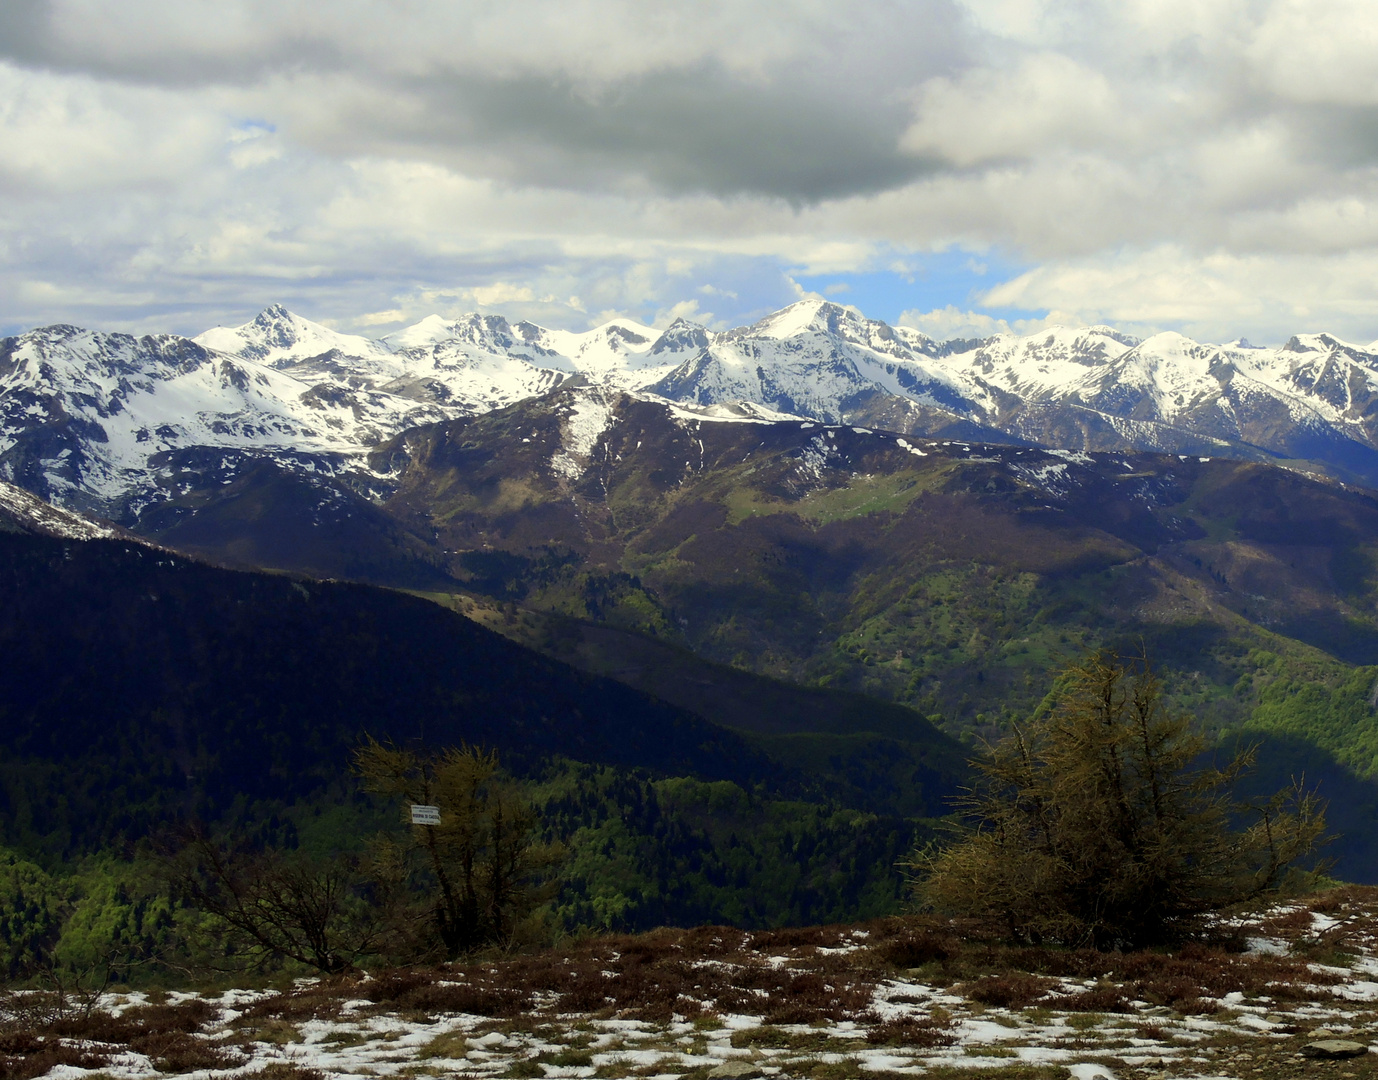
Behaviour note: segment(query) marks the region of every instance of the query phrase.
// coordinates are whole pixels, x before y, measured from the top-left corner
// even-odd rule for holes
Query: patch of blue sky
[[[1045,316],[1048,312],[1004,307],[986,307],[979,298],[996,285],[1009,280],[1030,268],[993,252],[975,253],[955,248],[936,253],[903,255],[888,268],[854,273],[792,274],[793,280],[807,290],[860,310],[865,316],[894,324],[905,311],[928,312],[953,307],[1011,321]]]

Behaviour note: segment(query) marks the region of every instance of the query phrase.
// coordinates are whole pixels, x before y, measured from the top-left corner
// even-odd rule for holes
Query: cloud
[[[528,303],[536,299],[531,287],[514,285],[506,282],[499,282],[491,285],[474,287],[469,291],[477,304],[483,307],[492,307],[507,304]]]
[[[715,328],[715,318],[712,312],[703,311],[696,299],[688,299],[674,304],[657,312],[650,325],[662,330],[681,318],[688,322]]]
[[[12,59],[143,85],[221,88],[276,114],[292,136],[321,154],[423,157],[478,175],[524,183],[591,188],[644,185],[656,190],[756,194],[802,202],[889,188],[921,173],[926,164],[896,145],[908,117],[900,92],[918,80],[953,69],[967,51],[960,12],[951,0],[913,0],[902,6],[856,10],[833,0],[783,8],[770,0],[718,0],[688,7],[673,0],[513,0],[504,3],[347,0],[322,19],[320,5],[299,0],[128,0],[115,7],[93,0],[54,0],[11,19],[25,31],[9,46]]]
[[[53,193],[170,185],[182,182],[222,151],[222,119],[195,99],[179,103],[166,94],[137,87],[107,85],[87,76],[63,77],[0,63],[0,191],[51,197]]]
[[[1122,320],[1220,337],[1274,337],[1305,325],[1367,339],[1378,336],[1378,313],[1365,298],[1378,246],[1378,8],[1346,0],[922,0],[854,6],[837,0],[707,0],[690,6],[676,0],[342,0],[328,8],[303,0],[11,0],[0,7],[0,279],[8,329],[59,319],[141,329],[197,329],[279,300],[340,323],[471,305],[574,327],[612,310],[649,322],[698,297],[717,322],[745,322],[795,296],[791,275],[828,280],[922,262],[930,252],[964,250],[993,265],[1031,268],[972,297],[927,297],[909,316],[928,326],[1020,325],[1053,309],[1085,323]]]
[[[391,309],[383,311],[368,313],[358,317],[358,323],[364,326],[371,327],[393,325],[401,325],[406,323],[406,312],[401,309]]]
[[[1254,23],[1243,51],[1255,77],[1270,90],[1292,101],[1366,107],[1378,106],[1378,70],[1372,60],[1378,49],[1378,24],[1372,5],[1362,0],[1279,0],[1266,6],[1263,15]]]
[[[968,71],[958,78],[939,77],[924,83],[915,96],[915,120],[901,138],[901,148],[916,156],[933,155],[959,166],[1018,159],[1069,147],[1115,148],[1134,139],[1134,129],[1107,76],[1060,54],[1044,52],[1025,57],[1013,68],[981,68]]]
[[[1117,256],[1040,266],[986,292],[981,300],[992,307],[1074,309],[1085,322],[1108,324],[1143,335],[1174,328],[1203,341],[1225,342],[1243,335],[1256,342],[1280,342],[1298,332],[1328,330],[1352,341],[1369,342],[1378,323],[1378,296],[1371,285],[1378,276],[1378,247],[1342,255],[1282,256],[1261,254],[1239,255],[1221,251],[1200,255],[1169,244],[1149,250],[1123,253]]]
[[[955,339],[983,339],[1002,334],[1028,335],[1055,326],[1083,326],[1082,320],[1068,312],[1053,312],[1045,317],[1009,320],[970,310],[960,310],[954,304],[925,312],[910,310],[903,312],[897,321],[899,325],[915,329],[938,341],[947,341]]]

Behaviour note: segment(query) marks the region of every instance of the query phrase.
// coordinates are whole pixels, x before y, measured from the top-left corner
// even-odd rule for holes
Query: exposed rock
[[[1368,1048],[1365,1044],[1351,1040],[1337,1039],[1330,1039],[1308,1043],[1302,1049],[1302,1054],[1307,1057],[1319,1059],[1339,1059],[1363,1056],[1368,1053]]]
[[[711,1070],[708,1074],[709,1080],[752,1080],[764,1076],[762,1068],[757,1064],[747,1060],[737,1059],[725,1062]]]

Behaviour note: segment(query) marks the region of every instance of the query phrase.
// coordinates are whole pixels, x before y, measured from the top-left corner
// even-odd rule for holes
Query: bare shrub
[[[518,989],[492,985],[475,985],[467,983],[435,983],[418,987],[396,999],[396,1005],[430,1015],[456,1013],[463,1013],[502,1018],[520,1015],[532,1007],[531,996]]]
[[[1048,1003],[1055,1008],[1071,1012],[1104,1013],[1125,1013],[1133,1011],[1130,1002],[1121,989],[1112,985],[1100,985],[1079,993],[1051,998]]]
[[[317,984],[270,996],[251,1003],[241,1013],[239,1023],[268,1019],[276,1019],[294,1022],[313,1019],[332,1019],[339,1016],[345,1000],[342,989],[352,996],[357,993],[358,983],[352,980],[323,980]]]
[[[60,1039],[31,1032],[20,1032],[0,1035],[0,1075],[6,1080],[28,1080],[45,1074],[57,1066],[62,1065],[83,1069],[98,1069],[110,1064],[110,1055],[84,1047],[75,1047],[64,1044]]]
[[[325,1074],[318,1070],[286,1062],[273,1062],[258,1070],[241,1076],[236,1080],[326,1080]]]
[[[871,1025],[867,1033],[867,1042],[876,1045],[894,1045],[927,1048],[950,1046],[956,1044],[956,1038],[951,1032],[952,1022],[932,1019],[898,1018]]]
[[[197,1033],[219,1014],[210,1003],[197,998],[174,1004],[154,1004],[128,1008],[118,1015],[102,1012],[64,1017],[53,1022],[50,1029],[54,1034],[104,1043],[130,1043],[136,1039],[156,1035]]]
[[[349,970],[363,957],[386,949],[394,943],[398,919],[388,890],[367,886],[364,861],[351,857],[312,859],[303,854],[222,846],[196,828],[184,834],[182,847],[175,855],[176,880],[184,894],[260,962],[285,957],[329,975]]]
[[[182,1073],[201,1070],[230,1068],[243,1063],[243,1058],[227,1054],[224,1050],[186,1033],[177,1031],[161,1031],[135,1037],[128,1042],[129,1048],[148,1057],[159,1072]]]
[[[759,932],[753,938],[754,942],[760,949],[837,947],[846,929],[835,925],[789,928]]]
[[[359,987],[360,997],[375,1003],[393,1002],[423,986],[431,985],[437,978],[436,973],[420,969],[394,969],[378,973]]]
[[[926,931],[918,931],[884,941],[872,947],[872,952],[884,963],[900,968],[916,968],[930,963],[948,960],[957,952],[960,946],[950,937]]]
[[[977,980],[965,988],[965,996],[969,999],[991,1006],[1007,1008],[1021,1009],[1047,997],[1050,985],[1043,980],[1029,975],[1014,973],[1009,975],[990,976]]]

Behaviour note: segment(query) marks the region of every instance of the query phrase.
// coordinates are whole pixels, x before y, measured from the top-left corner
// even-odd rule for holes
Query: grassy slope
[[[550,401],[409,434],[406,455],[397,446],[380,455],[400,468],[400,488],[388,508],[416,529],[423,520],[454,558],[451,572],[491,597],[635,631],[759,674],[862,692],[939,716],[953,732],[982,730],[1008,710],[1022,713],[1042,696],[1050,668],[1092,646],[1145,644],[1166,671],[1173,700],[1217,729],[1245,724],[1277,682],[1298,679],[1336,692],[1378,656],[1374,560],[1378,507],[1371,496],[1261,465],[1135,455],[1100,458],[1055,495],[1029,478],[1062,466],[1058,458],[1022,450],[930,446],[924,458],[844,428],[826,436],[826,463],[809,468],[821,431],[790,425],[671,424],[654,406],[626,403],[584,478],[571,488],[554,482],[540,442],[559,423],[558,404]],[[1331,724],[1330,745],[1345,743],[1344,723]]]

